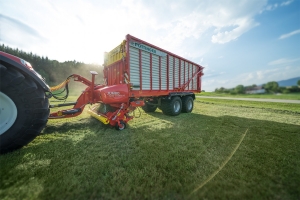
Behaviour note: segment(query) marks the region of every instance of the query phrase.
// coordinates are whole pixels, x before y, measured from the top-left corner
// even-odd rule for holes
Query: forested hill
[[[52,86],[62,82],[71,74],[77,74],[82,76],[88,79],[91,79],[90,71],[94,71],[98,72],[97,83],[100,83],[102,79],[102,73],[103,68],[99,65],[91,64],[86,64],[81,62],[73,61],[58,62],[57,60],[51,60],[46,57],[40,56],[32,53],[28,53],[18,49],[14,49],[9,47],[2,44],[0,47],[0,51],[2,51],[16,56],[25,60],[31,64],[35,70],[45,78],[48,85]]]

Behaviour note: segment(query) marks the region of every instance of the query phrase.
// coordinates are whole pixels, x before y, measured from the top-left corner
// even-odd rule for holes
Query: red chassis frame
[[[88,104],[93,104],[98,103],[107,104],[114,108],[114,111],[107,112],[104,114],[93,111],[95,114],[105,121],[105,124],[109,124],[113,126],[117,126],[122,127],[123,123],[127,123],[129,120],[133,119],[133,116],[129,116],[129,112],[135,111],[136,107],[143,106],[145,101],[137,99],[133,100],[129,98],[130,84],[120,84],[111,86],[101,85],[95,85],[95,75],[97,75],[97,72],[91,71],[92,77],[92,81],[90,81],[80,75],[74,74],[71,76],[74,80],[82,83],[88,86],[82,93],[74,104],[70,105],[74,105],[72,109],[60,110],[49,115],[49,119],[57,119],[73,117],[80,115],[83,111],[84,107]],[[61,106],[68,105],[66,104],[61,104]],[[54,105],[53,107],[58,107]]]

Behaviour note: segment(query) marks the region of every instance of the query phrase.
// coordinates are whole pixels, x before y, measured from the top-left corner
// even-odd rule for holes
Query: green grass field
[[[117,131],[113,128],[102,124],[85,112],[80,116],[72,119],[58,120],[50,120],[40,136],[27,146],[17,151],[0,156],[0,199],[300,199],[300,120],[299,105],[272,103],[261,103],[254,105],[250,102],[244,101],[238,104],[229,100],[201,100],[195,100],[195,106],[193,112],[189,114],[181,114],[175,117],[164,116],[160,110],[150,114],[142,113],[141,117],[130,121],[128,128],[123,131]]]
[[[196,95],[202,96],[206,96],[221,97],[237,97],[244,98],[257,98],[274,99],[279,99],[296,100],[300,100],[300,93],[281,94],[238,94],[234,95],[222,93],[208,92],[202,92],[199,94]]]
[[[237,107],[252,108],[260,108],[265,110],[269,110],[272,112],[280,112],[280,113],[284,112],[289,113],[296,113],[300,114],[300,104],[282,103],[268,102],[264,102],[248,101],[246,102],[238,100],[217,99],[216,99],[214,98],[199,98],[196,100],[202,103],[220,105]]]

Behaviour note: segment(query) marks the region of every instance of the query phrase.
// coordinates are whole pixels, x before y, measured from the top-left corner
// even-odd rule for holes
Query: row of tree
[[[256,85],[247,86],[239,85],[234,88],[229,89],[223,88],[225,87],[217,88],[216,87],[215,92],[218,93],[240,94],[244,94],[248,91],[255,90],[265,90],[266,93],[289,93],[300,92],[300,81],[299,79],[297,83],[298,85],[299,86],[284,87],[280,87],[278,83],[274,81],[269,82],[259,87]]]
[[[273,81],[263,85],[262,87],[266,90],[267,93],[289,93],[300,92],[300,87],[299,89],[300,84],[300,80],[298,80],[297,84],[298,86],[294,85],[296,86],[284,87],[280,87],[277,82]]]
[[[56,60],[51,60],[46,57],[40,56],[32,53],[32,52],[28,53],[18,49],[14,49],[9,47],[2,44],[0,47],[0,51],[2,51],[14,55],[27,61],[31,64],[36,71],[44,77],[48,85],[52,86],[57,84],[61,82],[66,79],[69,75],[74,74],[78,74],[86,78],[90,78],[90,71],[96,71],[99,73],[98,78],[102,77],[102,70],[103,70],[102,66],[94,64],[86,64],[82,62],[72,61],[59,62]]]
[[[219,93],[223,93],[238,94],[243,94],[247,91],[249,90],[253,90],[258,87],[256,84],[252,84],[254,85],[246,86],[242,85],[238,85],[234,88],[232,88],[228,89],[223,87],[219,88],[217,88],[216,87],[215,92]]]

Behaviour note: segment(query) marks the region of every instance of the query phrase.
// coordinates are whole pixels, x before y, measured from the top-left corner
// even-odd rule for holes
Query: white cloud
[[[299,66],[297,67],[290,67],[289,70],[286,70],[286,67],[283,67],[271,69],[261,70],[249,73],[242,74],[238,79],[240,82],[246,85],[249,85],[254,83],[257,84],[261,84],[266,83],[272,81],[278,81],[286,79],[293,78],[299,74],[300,74],[300,68]],[[245,77],[248,77],[248,79],[246,78],[245,80]]]
[[[265,9],[266,10],[268,11],[275,10],[278,6],[277,2],[276,4],[267,5]]]
[[[281,35],[279,38],[280,39],[285,39],[297,34],[300,34],[300,29],[293,31],[289,33]]]
[[[212,40],[210,40],[214,43],[218,43],[223,44],[231,41],[236,39],[254,27],[259,25],[260,24],[255,22],[251,19],[247,18],[243,19],[240,19],[240,22],[237,22],[238,26],[230,31],[220,32],[219,32],[215,35],[212,36]]]
[[[268,65],[286,65],[297,61],[300,60],[300,58],[293,59],[281,58],[282,59],[275,60],[268,63]]]
[[[0,17],[1,27],[6,27],[5,31],[1,30],[0,35],[1,41],[5,41],[7,43],[17,43],[20,45],[12,45],[19,48],[23,48],[27,46],[22,44],[24,44],[24,42],[28,42],[29,46],[32,42],[33,44],[37,43],[42,42],[46,40],[39,32],[39,31],[27,24],[20,20],[16,19],[15,18],[0,14]],[[21,33],[23,37],[18,37]],[[26,38],[26,41],[24,41],[24,38]]]
[[[210,73],[208,72],[207,74],[204,70],[205,76],[205,78],[209,78],[213,77],[220,76],[226,73],[227,72]]]
[[[166,2],[158,0],[149,1],[127,0],[113,0],[108,3],[105,1],[86,1],[80,0],[75,3],[68,1],[47,1],[29,0],[25,2],[21,1],[16,8],[14,0],[12,0],[4,5],[2,14],[15,19],[22,19],[23,23],[29,25],[39,33],[46,40],[29,44],[26,42],[27,38],[23,33],[24,29],[15,27],[5,32],[5,36],[14,35],[14,39],[5,42],[13,46],[19,46],[20,41],[24,41],[23,46],[29,45],[31,51],[43,54],[47,54],[51,58],[62,60],[66,59],[83,61],[100,62],[103,60],[102,52],[110,50],[120,43],[124,37],[126,32],[161,47],[166,47],[170,51],[188,58],[201,58],[209,49],[210,42],[214,43],[223,44],[235,40],[259,24],[253,19],[266,4],[268,0],[238,1],[206,1],[190,0],[188,4],[184,0],[179,0],[171,2]],[[1,29],[6,31],[10,26],[6,24],[2,25]],[[199,47],[195,42],[199,42]]]
[[[282,6],[286,6],[292,3],[294,0],[288,0],[286,1],[281,3],[280,5]]]
[[[260,84],[265,83],[271,81],[278,81],[289,78],[294,77],[296,72],[300,72],[300,68],[296,68],[289,71],[285,71],[285,67],[281,68],[279,68],[260,70],[248,73],[242,74],[239,76],[238,80],[245,84],[246,86],[247,84],[249,85],[253,83],[258,84]]]
[[[289,0],[285,1],[280,4],[277,3],[273,4],[269,4],[264,7],[260,12],[261,13],[265,11],[272,11],[279,7],[283,6],[287,6],[291,4],[294,0]]]
[[[215,29],[216,34],[212,35],[211,41],[214,43],[218,43],[223,44],[231,41],[236,39],[246,32],[259,25],[259,23],[254,20],[254,18],[266,4],[266,1],[241,1],[238,3],[234,2],[216,5],[215,13],[217,13],[212,20],[212,25]]]
[[[238,3],[231,1],[214,1],[197,3],[197,5],[190,14],[185,16],[180,19],[173,21],[173,30],[169,35],[171,35],[177,39],[176,41],[179,42],[188,37],[199,38],[212,29],[215,31],[211,36],[211,42],[216,43],[223,44],[231,41],[236,39],[259,24],[254,20],[254,16],[257,15],[262,8],[267,2],[265,1],[242,1]]]

